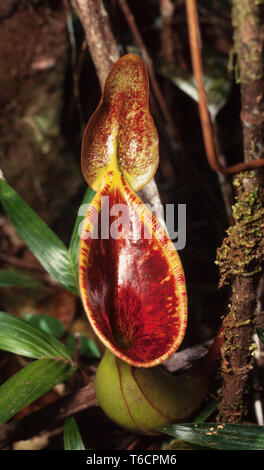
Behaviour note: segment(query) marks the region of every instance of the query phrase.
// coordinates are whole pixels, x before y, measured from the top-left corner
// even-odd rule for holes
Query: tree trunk
[[[220,285],[224,284],[228,279],[232,279],[232,296],[228,314],[224,321],[224,341],[222,349],[222,377],[223,383],[219,419],[224,422],[240,422],[245,415],[247,407],[247,394],[250,384],[253,348],[252,339],[254,329],[257,292],[257,286],[263,267],[264,242],[263,238],[264,206],[263,169],[239,173],[234,180],[234,185],[236,189],[236,203],[233,208],[233,212],[235,223],[227,232],[227,236],[217,254],[217,262],[220,267],[221,278]],[[241,118],[243,133],[244,161],[248,162],[264,156],[264,119],[263,28],[263,2],[254,0],[233,0],[234,43],[237,56],[241,89]]]

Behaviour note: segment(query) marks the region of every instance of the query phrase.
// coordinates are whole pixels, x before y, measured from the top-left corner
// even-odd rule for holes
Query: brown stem
[[[79,17],[84,29],[87,44],[98,75],[99,81],[102,88],[106,78],[115,62],[119,59],[119,50],[110,26],[108,15],[101,0],[71,0],[74,8]]]
[[[185,0],[186,4],[187,19],[188,23],[189,38],[191,53],[194,74],[196,81],[197,89],[199,97],[199,110],[202,129],[205,148],[209,166],[215,171],[224,174],[232,174],[251,169],[259,168],[264,166],[264,158],[260,157],[230,166],[226,167],[222,165],[219,161],[215,145],[212,125],[207,104],[207,99],[203,79],[203,69],[201,55],[201,41],[200,37],[198,16],[196,0]]]
[[[180,5],[177,6],[175,0],[159,0],[160,8],[161,25],[160,34],[161,47],[160,50],[160,56],[168,63],[173,65],[176,61],[183,70],[187,69],[187,64],[184,57],[183,50],[183,45],[177,28],[174,27],[174,15]]]
[[[230,309],[224,323],[224,343],[222,349],[222,377],[223,381],[222,398],[220,405],[220,420],[226,422],[240,422],[245,415],[247,393],[250,383],[252,363],[252,337],[254,329],[258,281],[263,268],[264,241],[263,237],[264,213],[263,199],[264,194],[263,181],[263,173],[259,172],[246,172],[237,176],[234,182],[237,190],[237,202],[234,208],[235,225],[228,230],[228,235],[218,252],[218,261],[223,282],[228,276],[232,279],[232,295]],[[240,72],[241,94],[241,118],[243,131],[244,153],[244,160],[249,163],[263,157],[264,149],[264,81],[263,58],[263,7],[254,0],[233,0],[233,21],[235,29],[235,44]]]
[[[245,415],[246,409],[246,402],[250,376],[250,372],[252,368],[251,351],[253,327],[255,322],[256,295],[256,280],[253,278],[237,277],[233,283],[234,292],[232,296],[230,311],[224,321],[224,343],[222,349],[222,375],[223,383],[220,407],[220,414],[219,419],[224,422],[240,422]]]
[[[207,99],[203,76],[203,71],[202,56],[200,40],[200,32],[198,14],[196,2],[195,0],[186,0],[186,8],[188,28],[190,49],[194,76],[196,81],[197,88],[199,99],[199,109],[200,119],[206,153],[208,162],[213,170],[217,171],[227,215],[230,224],[233,223],[232,210],[232,206],[233,202],[231,185],[225,173],[226,172],[221,170],[226,167],[225,157],[219,152],[220,145],[218,139],[218,132],[216,121],[212,124],[207,103]]]
[[[173,39],[174,32],[172,28],[173,15],[175,7],[174,0],[159,0],[160,6],[161,26],[161,48],[160,55],[169,63],[174,63],[174,50],[175,46],[178,42],[174,41]]]
[[[24,417],[18,420],[13,421],[1,427],[0,432],[0,448],[7,446],[14,442],[27,439],[43,431],[59,426],[65,419],[98,404],[94,392],[93,383],[91,383],[76,392],[63,397]]]
[[[70,103],[69,110],[69,115],[73,114],[72,113],[72,108],[75,102],[78,111],[82,132],[85,128],[85,122],[82,108],[81,103],[79,85],[79,81],[80,65],[82,65],[83,53],[83,49],[78,59],[77,56],[76,43],[75,39],[74,32],[72,15],[69,3],[69,0],[63,0],[65,10],[66,14],[66,20],[71,51],[70,53],[71,59],[71,68],[73,87],[73,96]]]

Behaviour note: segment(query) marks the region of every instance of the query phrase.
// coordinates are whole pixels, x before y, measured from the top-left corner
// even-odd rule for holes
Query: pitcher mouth
[[[86,313],[91,324],[100,339],[117,357],[137,367],[150,367],[160,363],[177,350],[184,336],[187,320],[186,288],[182,266],[178,255],[172,243],[151,212],[131,189],[123,175],[108,174],[101,188],[94,197],[89,207],[84,221],[80,249],[80,291]],[[94,230],[101,232],[101,217],[96,218],[94,208],[100,216],[102,196],[108,194],[110,207],[121,203],[129,207],[129,223],[131,227],[143,218],[152,237],[144,238],[145,232],[135,241],[124,235],[122,223],[118,238],[111,237],[104,239],[92,236]],[[118,214],[112,217],[115,223],[118,219]],[[157,235],[162,231],[162,237]]]

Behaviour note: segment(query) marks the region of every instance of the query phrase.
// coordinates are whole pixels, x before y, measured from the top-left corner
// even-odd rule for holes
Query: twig
[[[119,51],[110,26],[108,15],[101,0],[71,0],[74,8],[79,17],[84,29],[87,44],[92,58],[95,65],[101,87],[103,87],[106,78],[115,62],[119,59]]]
[[[68,1],[70,0],[63,0],[65,11],[66,9],[66,19],[69,39],[71,50],[71,67],[73,86],[73,95],[79,115],[80,122],[82,131],[84,131],[85,126],[85,122],[82,109],[80,97],[79,86],[79,66],[76,71],[77,61],[77,50],[76,43],[73,26],[72,13]],[[82,58],[82,52],[81,55]]]
[[[175,44],[173,40],[172,21],[175,5],[173,0],[159,0],[160,7],[161,25],[161,49],[160,53],[162,57],[163,57],[169,62],[174,62],[174,50]]]
[[[65,419],[98,404],[94,392],[93,385],[91,382],[90,384],[82,388],[78,391],[65,396],[22,418],[4,425],[0,429],[0,448],[6,447],[14,442],[21,440],[25,440],[44,431],[51,429],[61,424]]]
[[[194,366],[195,362],[205,357],[214,339],[209,339],[194,346],[185,349],[172,355],[172,356],[163,363],[164,367],[170,372],[175,373],[182,373],[188,370]]]
[[[232,174],[251,169],[259,168],[264,166],[264,158],[259,158],[253,161],[243,162],[231,166],[225,167],[219,162],[214,140],[212,125],[207,104],[207,99],[203,79],[203,69],[201,55],[201,41],[200,37],[198,16],[196,0],[185,0],[188,26],[189,38],[192,62],[199,98],[199,110],[203,136],[208,162],[211,168],[215,171],[224,174]]]
[[[182,43],[179,36],[177,28],[173,28],[173,17],[175,10],[175,4],[174,0],[159,0],[160,6],[160,12],[161,22],[160,26],[161,30],[160,35],[161,45],[160,54],[163,59],[168,63],[174,63],[176,59],[178,63],[181,68],[186,69],[187,65],[184,56],[182,52]]]

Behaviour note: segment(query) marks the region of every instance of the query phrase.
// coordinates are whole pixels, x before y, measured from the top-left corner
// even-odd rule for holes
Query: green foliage
[[[264,450],[264,432],[262,426],[254,425],[231,424],[211,423],[185,423],[181,424],[173,424],[165,426],[160,430],[164,433],[190,443],[195,445],[199,445],[205,447],[222,450]]]
[[[80,333],[80,337],[79,356],[83,356],[89,358],[93,358],[100,359],[101,355],[95,342],[91,339],[81,334]],[[75,339],[73,334],[71,334],[68,339],[66,343],[67,346],[73,355],[75,348]]]
[[[52,336],[42,331],[23,320],[11,314],[0,311],[0,349],[31,358],[56,358],[66,360],[71,360],[71,354],[67,347]]]
[[[82,210],[78,212],[72,234],[69,249],[63,243],[47,225],[39,217],[3,179],[0,179],[0,200],[7,214],[21,238],[46,270],[53,278],[67,290],[78,295],[78,266],[79,244],[80,239],[79,234],[79,228],[85,214]],[[42,284],[19,272],[3,270],[0,274],[0,287],[9,287],[13,286],[30,287],[36,287]],[[89,204],[95,193],[90,187],[88,187],[83,198],[80,208],[85,204]]]
[[[77,367],[72,361],[74,345],[69,337],[69,348],[56,339],[61,337],[64,332],[63,326],[59,320],[49,315],[37,315],[25,314],[23,319],[4,312],[0,312],[0,350],[6,351],[37,360],[29,364],[5,382],[0,388],[0,424],[4,423],[23,408],[69,377],[76,371]],[[69,250],[55,234],[3,179],[0,179],[0,200],[10,220],[25,243],[49,274],[68,291],[78,295],[78,274],[79,226],[85,214],[81,214],[77,216],[72,235]],[[0,287],[40,288],[43,284],[19,271],[9,270],[1,270],[0,275]],[[100,357],[99,351],[93,341],[87,338],[81,338],[81,353],[90,357]],[[77,444],[77,432],[72,421],[65,424],[67,440],[70,446]],[[89,204],[95,192],[88,188],[81,204]]]
[[[56,339],[62,336],[64,332],[61,322],[55,318],[47,315],[25,315],[24,320],[8,313],[0,312],[0,350],[6,351],[35,359],[6,381],[0,388],[0,424],[4,423],[21,410],[58,384],[66,380],[76,371],[77,365],[72,361],[75,345],[73,334],[69,337],[66,346]],[[28,247],[51,276],[66,289],[77,295],[78,291],[78,272],[79,228],[84,216],[84,211],[78,214],[74,225],[69,250],[62,242],[38,216],[17,194],[4,180],[0,180],[0,200],[6,212],[17,231]],[[217,405],[216,400],[211,400],[193,423],[171,424],[162,427],[160,431],[175,438],[168,445],[167,449],[189,449],[198,450],[205,448],[227,450],[264,450],[264,434],[262,426],[250,425],[211,423],[204,423],[216,409]],[[19,271],[9,270],[0,270],[0,287],[19,287],[26,288],[42,287],[41,283]],[[64,424],[64,450],[85,450],[84,445],[74,418],[68,418]],[[94,342],[88,338],[80,335],[80,354],[87,357],[100,358],[100,354]],[[88,187],[81,204],[88,204],[94,195],[94,191]],[[260,339],[264,344],[264,330],[257,328],[257,333]]]
[[[56,318],[50,315],[40,314],[39,315],[33,314],[24,314],[23,317],[26,322],[35,327],[47,333],[56,338],[61,338],[64,333],[64,328],[61,322]]]
[[[35,256],[51,276],[65,288],[74,294],[78,294],[77,280],[76,275],[69,252],[63,243],[55,234],[24,201],[20,197],[3,179],[0,179],[0,200],[7,214],[18,233]]]
[[[39,359],[29,364],[5,382],[0,388],[0,424],[3,424],[22,409],[37,399],[58,384],[64,381],[74,373],[77,367],[70,362],[60,359]]]
[[[85,448],[77,425],[75,419],[72,417],[65,420],[64,425],[64,450],[85,450]]]
[[[27,323],[26,321],[4,312],[0,312],[0,349],[31,358],[37,358],[37,360],[29,364],[5,382],[0,388],[0,424],[4,423],[19,411],[31,403],[51,389],[56,385],[64,381],[76,371],[77,367],[71,360],[71,353],[65,346],[52,336]]]
[[[164,442],[163,448],[167,450],[201,450],[206,448],[201,445],[197,445],[190,442],[187,442],[177,438],[165,443]],[[201,423],[205,421],[216,411],[217,407],[217,400],[213,398],[208,402],[202,410],[196,417],[194,420],[194,423]]]

